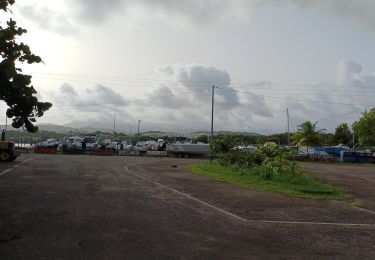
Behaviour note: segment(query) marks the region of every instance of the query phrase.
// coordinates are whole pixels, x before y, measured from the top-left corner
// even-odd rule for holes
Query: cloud
[[[166,65],[158,68],[155,77],[163,83],[157,85],[151,90],[146,93],[146,97],[151,99],[139,105],[147,106],[148,109],[141,112],[140,117],[147,117],[146,121],[155,123],[159,121],[174,127],[174,129],[183,127],[191,129],[209,129],[211,110],[211,95],[212,85],[218,86],[215,90],[215,126],[219,129],[227,128],[240,129],[244,126],[253,125],[255,120],[259,118],[269,118],[273,117],[272,111],[262,96],[252,95],[244,95],[237,93],[237,89],[231,86],[231,78],[227,71],[205,64],[190,64],[186,65]],[[157,96],[164,97],[160,99],[152,99]]]
[[[350,124],[357,120],[363,111],[370,108],[373,103],[375,87],[375,74],[365,72],[360,64],[355,61],[347,59],[342,59],[337,63],[335,81],[316,86],[310,86],[306,91],[305,96],[301,97],[293,97],[299,99],[303,99],[316,101],[324,103],[314,103],[304,102],[305,112],[297,109],[289,110],[297,113],[294,117],[298,125],[307,120],[318,121],[321,128],[325,128],[329,131],[333,131],[339,123],[346,122]]]
[[[226,71],[204,64],[191,64],[189,65],[183,65],[165,66],[159,69],[165,78],[176,82],[174,89],[178,88],[186,91],[187,90],[191,91],[190,95],[192,104],[199,105],[210,103],[211,91],[213,85],[220,88],[222,90],[216,92],[215,99],[218,106],[223,109],[229,109],[239,105],[238,95],[230,85],[231,81],[230,75]]]
[[[135,14],[139,16],[140,12],[158,18],[163,18],[175,23],[179,20],[186,23],[187,22],[201,25],[213,22],[229,16],[236,19],[246,16],[245,6],[250,6],[248,1],[242,0],[233,1],[231,0],[206,0],[202,1],[188,0],[129,0],[125,1],[121,0],[83,0],[77,1],[69,0],[70,6],[75,9],[80,19],[91,24],[99,24],[109,19],[114,14],[121,14],[130,15]]]
[[[348,83],[354,83],[366,85],[373,84],[375,84],[375,74],[373,73],[367,73],[363,72],[362,66],[356,62],[351,60],[343,59],[338,63],[337,68],[337,79],[339,82]]]
[[[78,10],[79,18],[90,23],[100,23],[108,19],[114,14],[130,14],[132,10],[137,9],[155,17],[161,17],[168,18],[172,23],[180,20],[198,25],[213,23],[225,19],[248,20],[252,10],[260,6],[276,6],[281,7],[290,5],[305,9],[312,9],[341,17],[345,19],[351,19],[373,30],[375,29],[375,2],[372,0],[353,1],[349,0],[289,0],[282,1],[278,0],[205,0],[200,1],[192,0],[129,0],[125,1],[119,0],[84,0],[76,1],[70,0],[71,8]]]
[[[350,19],[360,24],[361,24],[374,31],[375,29],[375,16],[373,15],[375,11],[375,2],[372,0],[363,0],[359,1],[343,0],[313,0],[315,1],[307,0],[288,0],[289,3],[302,8],[310,8],[327,13],[328,14],[333,14],[341,18],[346,19]],[[273,5],[276,2],[280,2],[282,1],[268,0],[263,0],[266,2],[271,2]]]
[[[190,105],[190,104],[189,100],[185,98],[181,95],[179,96],[177,92],[173,92],[170,87],[169,87],[165,85],[160,85],[148,93],[146,93],[146,101],[143,102],[148,104],[152,103],[153,106],[166,107],[164,108],[174,109],[178,109],[186,107]]]
[[[63,13],[55,11],[51,3],[29,5],[21,8],[23,14],[41,25],[49,27],[64,28],[68,25],[67,18],[72,18],[76,21],[80,21],[87,24],[92,25],[102,24],[110,19],[113,15],[134,16],[151,16],[155,18],[162,18],[172,23],[177,23],[184,24],[189,23],[200,26],[217,22],[225,19],[247,21],[253,9],[262,6],[275,6],[279,7],[294,6],[305,9],[313,9],[317,11],[340,17],[344,19],[350,19],[359,23],[375,31],[375,2],[371,0],[352,1],[348,0],[287,0],[283,1],[275,0],[204,0],[200,1],[192,0],[89,0],[68,0],[66,3],[67,10]],[[46,5],[52,6],[46,10]]]
[[[71,85],[67,84],[63,84],[60,88],[60,92],[65,95],[67,95],[71,97],[75,97],[74,98],[78,96],[77,92],[75,90]]]
[[[53,112],[56,117],[71,121],[77,120],[93,123],[111,128],[114,114],[118,120],[119,129],[127,130],[129,122],[136,122],[140,118],[145,129],[172,131],[177,130],[200,130],[209,129],[211,114],[211,87],[213,83],[220,88],[215,89],[215,103],[214,126],[216,130],[236,130],[256,132],[267,134],[277,132],[286,131],[286,109],[289,108],[293,128],[307,120],[319,122],[319,127],[332,131],[341,122],[352,123],[359,118],[361,112],[371,107],[365,104],[373,104],[375,92],[374,73],[366,71],[360,64],[353,60],[343,59],[337,63],[337,74],[331,76],[334,81],[330,83],[300,86],[285,86],[263,81],[255,81],[248,84],[232,85],[230,74],[225,70],[205,64],[171,65],[161,66],[152,77],[159,83],[149,89],[136,100],[128,100],[120,93],[107,86],[97,85],[83,89],[64,84],[52,92],[43,91],[44,99],[54,102]],[[92,103],[92,106],[79,106]],[[309,102],[309,100],[324,103]]]
[[[112,113],[116,112],[120,110],[124,107],[128,105],[127,102],[122,95],[116,92],[112,89],[106,86],[98,85],[78,91],[72,86],[66,83],[65,83],[55,91],[50,92],[50,98],[55,105],[56,108],[62,110],[69,109],[70,111],[83,112],[104,112]]]
[[[72,0],[68,0],[68,6],[70,6],[72,11],[74,12],[75,18],[81,20],[86,23],[93,24],[99,24],[106,20],[110,17],[115,13],[119,13],[123,12],[126,5],[132,1],[114,0],[82,0],[78,1]]]
[[[18,6],[18,10],[23,17],[32,22],[40,29],[48,30],[57,32],[60,34],[73,34],[76,32],[76,28],[73,27],[68,15],[64,14],[53,9],[47,6],[39,5],[35,4],[31,5]]]

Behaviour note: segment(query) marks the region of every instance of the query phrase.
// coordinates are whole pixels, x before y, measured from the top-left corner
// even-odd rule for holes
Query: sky
[[[37,123],[51,123],[76,127],[113,128],[113,118],[116,117],[116,128],[123,130],[136,129],[138,120],[142,120],[140,130],[189,131],[210,129],[211,107],[211,88],[215,86],[215,105],[214,122],[215,130],[245,131],[266,134],[287,131],[286,109],[289,108],[292,130],[306,120],[318,121],[318,128],[324,128],[332,132],[339,123],[346,122],[350,125],[359,118],[362,112],[375,106],[375,2],[371,0],[350,1],[346,0],[200,0],[62,0],[58,1],[36,0],[17,0],[12,9],[12,18],[29,31],[20,40],[28,44],[34,53],[41,56],[45,63],[34,65],[21,65],[25,73],[31,74],[33,83],[41,100],[53,102],[53,107]]]

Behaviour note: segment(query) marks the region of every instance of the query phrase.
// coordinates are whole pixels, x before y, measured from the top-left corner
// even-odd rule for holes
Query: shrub
[[[236,165],[241,166],[250,167],[258,165],[268,165],[272,167],[277,167],[278,164],[287,164],[289,155],[296,152],[288,149],[272,147],[260,147],[253,151],[231,151],[217,155],[218,162],[223,165]]]
[[[241,176],[248,175],[258,176],[263,179],[270,180],[276,180],[284,182],[287,181],[294,181],[298,182],[298,176],[301,175],[299,168],[295,161],[289,160],[288,156],[296,152],[295,151],[276,147],[260,147],[253,151],[242,152],[240,151],[231,151],[226,153],[222,153],[217,156],[218,163],[224,166],[232,166],[232,169],[239,172]]]

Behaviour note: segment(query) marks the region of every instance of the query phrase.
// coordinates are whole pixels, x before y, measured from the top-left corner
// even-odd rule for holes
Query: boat
[[[59,144],[56,139],[47,139],[47,140],[40,143],[39,146],[39,147],[50,148],[57,148]]]
[[[176,156],[181,157],[202,156],[208,156],[209,154],[209,146],[210,145],[201,143],[199,144],[191,144],[185,143],[183,144],[179,143],[174,143],[170,144],[167,144],[166,148],[167,154],[175,155]]]
[[[87,135],[89,136],[84,136],[83,141],[82,139],[82,143],[85,143],[85,148],[86,150],[90,150],[97,149],[99,146],[96,135]]]
[[[337,157],[340,157],[341,151],[349,151],[352,149],[346,145],[340,144],[336,146],[324,147],[323,150],[327,153],[331,155],[333,155]]]

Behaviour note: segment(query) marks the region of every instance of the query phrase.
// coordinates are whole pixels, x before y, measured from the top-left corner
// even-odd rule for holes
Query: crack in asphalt
[[[23,238],[20,236],[13,236],[8,239],[4,239],[0,240],[0,243],[6,243],[16,240]]]

